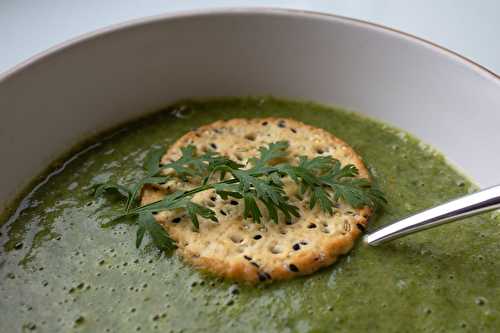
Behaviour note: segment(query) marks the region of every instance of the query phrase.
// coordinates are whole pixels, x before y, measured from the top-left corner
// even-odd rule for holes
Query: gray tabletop
[[[288,1],[198,0],[143,0],[139,1],[123,0],[36,0],[1,0],[0,5],[0,73],[34,55],[66,40],[90,31],[127,20],[169,12],[195,9],[246,6],[244,7],[280,7],[302,9],[332,13],[361,19],[381,24],[407,32],[429,40],[455,51],[477,62],[495,72],[500,74],[500,21],[497,16],[500,11],[500,0],[484,0],[480,1],[468,0],[421,0],[417,1],[397,0],[366,0],[310,1],[292,0]]]

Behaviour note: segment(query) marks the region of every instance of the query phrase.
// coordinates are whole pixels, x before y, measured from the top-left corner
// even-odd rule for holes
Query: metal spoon
[[[364,242],[369,245],[376,246],[401,237],[423,230],[431,228],[467,217],[488,211],[500,208],[500,184],[478,192],[458,198],[449,202],[421,212],[384,227],[364,236]]]

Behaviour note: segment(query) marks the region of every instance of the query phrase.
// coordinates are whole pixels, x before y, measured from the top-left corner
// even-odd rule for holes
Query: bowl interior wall
[[[409,131],[440,150],[481,185],[500,183],[498,146],[500,142],[500,80],[462,59],[438,48],[404,35],[371,25],[336,17],[288,11],[238,10],[191,14],[155,19],[111,29],[49,53],[0,81],[0,149],[3,159],[0,192],[0,203],[4,204],[28,181],[49,163],[77,142],[93,134],[182,98],[214,96],[273,95],[280,97],[309,100],[345,107],[382,120]]]

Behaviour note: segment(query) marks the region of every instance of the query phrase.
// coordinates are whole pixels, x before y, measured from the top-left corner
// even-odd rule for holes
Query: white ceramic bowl
[[[451,52],[411,36],[373,24],[324,14],[284,10],[256,9],[231,9],[177,14],[144,19],[112,27],[78,38],[37,56],[0,77],[0,134],[1,170],[0,203],[4,204],[51,161],[84,138],[147,112],[156,110],[180,98],[210,96],[273,95],[286,98],[311,100],[352,109],[395,125],[416,135],[440,150],[482,186],[500,182],[500,153],[500,77]]]

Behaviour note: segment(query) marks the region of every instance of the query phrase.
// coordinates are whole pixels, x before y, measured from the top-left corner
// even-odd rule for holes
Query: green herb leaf
[[[233,197],[239,199],[243,198],[243,196],[239,191],[239,185],[237,184],[233,184],[217,183],[212,185],[218,195],[223,199],[227,201],[228,197]]]
[[[273,223],[277,224],[278,222],[278,213],[277,206],[275,205],[271,202],[267,200],[262,200],[262,201],[265,205],[269,215],[269,217]]]
[[[145,157],[143,166],[149,176],[153,176],[157,174],[160,170],[160,162],[162,157],[165,152],[165,148],[153,148]]]
[[[325,212],[329,213],[330,215],[333,214],[333,204],[331,200],[330,195],[326,192],[324,188],[320,186],[315,186],[312,190],[310,202],[310,210],[314,207],[317,202],[319,202],[320,208]]]
[[[128,199],[131,195],[131,191],[126,187],[112,182],[107,182],[105,183],[96,185],[95,188],[94,196],[97,197],[101,196],[106,192],[114,192]]]
[[[185,181],[187,181],[190,177],[201,176],[206,173],[207,165],[204,160],[196,157],[196,147],[192,145],[187,146],[182,148],[181,149],[182,156],[177,160],[167,164],[161,166],[162,169],[173,169],[178,177]]]
[[[196,230],[200,229],[199,228],[199,224],[198,215],[205,218],[209,219],[215,222],[218,222],[216,215],[214,211],[210,209],[190,201],[186,204],[186,209],[189,215]]]
[[[225,157],[217,156],[205,156],[204,158],[207,163],[208,161],[207,170],[207,175],[204,180],[202,184],[207,184],[211,176],[217,172],[220,172],[220,180],[223,180],[227,172],[233,169],[238,169],[244,167],[244,165],[240,164],[229,159]]]
[[[136,248],[138,248],[141,246],[145,233],[146,229],[144,225],[139,225],[137,230],[136,237]]]
[[[254,196],[250,193],[246,193],[243,195],[244,203],[244,216],[245,218],[249,218],[251,217],[255,223],[259,223],[261,222],[262,214],[257,204]]]
[[[255,223],[259,223],[262,215],[258,206],[255,200],[250,200],[249,195],[252,195],[264,203],[270,216],[275,216],[276,212],[271,207],[275,207],[281,210],[289,220],[290,214],[297,215],[298,210],[295,206],[287,204],[288,200],[286,196],[281,182],[272,177],[264,177],[260,178],[251,174],[249,171],[243,170],[233,170],[232,173],[239,182],[239,192],[243,194],[245,206],[245,217],[252,217]],[[263,165],[259,168],[262,168],[266,165]]]
[[[386,202],[383,193],[372,185],[368,179],[359,178],[357,168],[353,165],[342,166],[340,162],[330,156],[320,156],[310,159],[305,156],[300,156],[297,165],[286,162],[288,142],[282,141],[259,148],[260,157],[249,159],[250,168],[210,151],[199,155],[193,145],[181,148],[182,155],[179,159],[163,165],[159,164],[164,149],[154,149],[145,159],[144,167],[148,175],[137,183],[132,189],[110,182],[99,185],[96,190],[96,195],[101,195],[108,191],[115,191],[128,199],[124,214],[102,226],[108,227],[121,223],[129,223],[135,219],[138,225],[136,240],[136,247],[141,246],[145,233],[149,234],[154,244],[161,249],[172,249],[175,245],[163,227],[156,222],[152,214],[167,210],[183,210],[189,215],[195,229],[199,229],[200,217],[217,222],[216,214],[213,210],[193,202],[192,198],[196,193],[212,189],[225,200],[231,197],[244,200],[244,218],[250,218],[256,223],[261,223],[263,215],[259,205],[264,205],[272,222],[278,224],[280,213],[286,221],[300,216],[299,209],[291,203],[284,190],[284,184],[281,177],[287,176],[299,185],[300,192],[297,196],[302,197],[308,193],[310,197],[309,206],[312,210],[318,204],[322,211],[332,214],[338,202],[343,201],[356,208],[367,206],[374,207],[383,206]],[[139,207],[133,207],[143,186],[147,184],[162,184],[172,177],[177,177],[185,181],[197,177],[202,185],[187,191],[179,191],[166,195],[162,200]],[[161,176],[160,171],[167,169],[174,171],[170,176]],[[220,173],[220,180],[215,183],[213,175]]]
[[[277,159],[286,157],[288,155],[286,150],[287,150],[290,144],[286,141],[281,141],[269,144],[267,147],[265,146],[259,148],[259,152],[260,154],[259,158],[253,158],[249,159],[249,161],[253,167],[254,171],[266,166],[277,160]]]
[[[122,214],[124,215],[120,215],[112,219],[108,222],[101,225],[101,228],[109,228],[119,224],[134,224],[135,222],[135,217],[134,215],[126,214]]]
[[[137,234],[138,238],[136,240],[136,246],[141,246],[143,234],[147,231],[154,245],[161,250],[165,251],[169,251],[175,248],[175,243],[169,236],[166,231],[161,225],[157,223],[152,214],[148,213],[142,213],[144,214],[139,214],[138,221],[137,221],[139,229]],[[139,232],[140,228],[144,229],[144,231]]]
[[[311,210],[318,202],[322,210],[331,214],[333,213],[334,202],[343,201],[355,208],[366,206],[374,207],[379,206],[385,202],[382,192],[373,188],[371,183],[367,179],[361,178],[356,178],[358,174],[358,170],[354,165],[349,164],[342,167],[340,161],[334,159],[328,156],[321,156],[310,159],[302,155],[299,159],[299,166],[294,166],[287,164],[282,164],[277,166],[280,172],[289,176],[301,187],[302,195],[310,190],[311,196],[310,206]]]
[[[144,178],[140,181],[130,190],[130,194],[127,201],[126,208],[126,212],[130,211],[130,210],[137,199],[140,192],[143,186],[147,184],[161,184],[166,182],[170,177],[166,176],[157,176],[155,177],[146,177]]]
[[[162,200],[145,205],[141,207],[136,208],[129,211],[128,214],[154,213],[155,213],[167,210],[171,210],[185,207],[190,199],[190,197],[183,196],[183,192],[178,191],[165,196]]]

